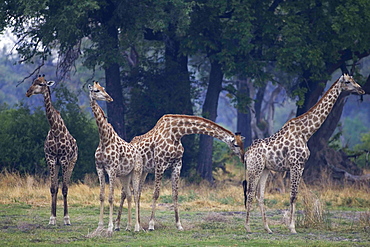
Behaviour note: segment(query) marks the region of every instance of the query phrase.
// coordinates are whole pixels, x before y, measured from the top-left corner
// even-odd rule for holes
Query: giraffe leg
[[[121,190],[121,196],[120,205],[118,210],[117,217],[115,221],[115,231],[120,231],[120,223],[123,207],[124,202],[126,198],[126,194],[124,190],[124,185]]]
[[[100,193],[99,197],[100,203],[100,210],[98,226],[93,232],[88,234],[87,237],[105,236],[104,235],[104,224],[103,220],[104,216],[104,210],[105,190],[105,173],[103,169],[98,167],[98,164],[96,168],[98,176],[100,185]]]
[[[141,196],[141,195],[145,181],[148,174],[147,172],[143,172],[141,175],[140,181],[139,192],[139,196]]]
[[[104,213],[104,209],[105,191],[105,175],[103,169],[98,169],[97,167],[97,173],[99,178],[100,188],[100,197],[99,195],[100,201],[100,210],[98,226],[97,231],[102,230],[104,226],[104,220],[103,222]]]
[[[68,189],[68,184],[63,182],[62,192],[63,196],[64,206],[64,224],[66,225],[70,225],[70,218],[68,212],[68,205],[67,201]]]
[[[162,176],[163,178],[163,171],[157,171],[156,169],[155,174],[155,186],[153,196],[152,207],[152,211],[151,216],[149,222],[149,226],[148,230],[153,232],[155,223],[155,218],[156,202],[159,196],[161,184]]]
[[[125,193],[127,197],[128,209],[128,216],[127,214],[128,219],[126,229],[126,231],[131,231],[132,221],[132,194],[130,186],[131,182],[131,173],[130,175],[124,178],[123,185],[123,193]]]
[[[269,171],[265,169],[262,173],[260,178],[259,185],[259,194],[257,197],[257,199],[260,209],[264,225],[264,228],[270,235],[272,232],[269,227],[267,222],[266,213],[264,207],[264,195],[266,182],[269,174]]]
[[[140,177],[139,190],[137,195],[138,197],[138,203],[140,203],[141,196],[142,190],[143,192],[144,183],[148,174],[147,172],[142,172]],[[138,210],[137,213],[137,218],[139,222],[140,225],[140,216],[139,211]],[[146,231],[141,227],[141,226],[140,226],[140,230]],[[140,207],[137,208],[140,209]],[[135,193],[135,189],[134,192]],[[135,196],[135,194],[133,195]]]
[[[291,185],[290,202],[290,215],[289,224],[288,228],[289,228],[291,233],[294,234],[296,234],[297,233],[295,229],[295,210],[299,184],[302,177],[303,169],[299,170],[300,169],[291,169],[290,174]]]
[[[113,226],[114,228],[113,221],[113,210],[114,194],[114,190],[115,174],[109,174],[109,194],[108,198],[109,206],[109,219],[107,232],[107,236],[110,237],[113,235]]]
[[[58,183],[58,179],[59,165],[57,165],[55,160],[51,160],[51,159],[47,162],[49,163],[50,173],[50,179],[51,183],[50,187],[51,199],[51,214],[49,222],[49,225],[55,225],[56,223],[56,211],[57,203]]]
[[[258,182],[260,178],[260,172],[257,174],[252,174],[252,173],[248,171],[248,177],[249,179],[247,187],[247,192],[246,209],[246,213],[245,228],[247,232],[251,232],[249,220],[250,218],[250,213],[252,205],[253,199],[254,198],[256,194],[256,190]]]
[[[174,210],[175,216],[176,226],[178,230],[184,230],[181,224],[178,208],[178,196],[179,180],[180,172],[182,164],[181,159],[175,167],[174,167],[171,175],[172,185],[172,194],[174,206]]]
[[[64,205],[64,224],[66,225],[70,225],[70,218],[68,212],[68,205],[67,201],[68,191],[72,171],[77,160],[77,156],[76,158],[70,161],[71,162],[66,162],[62,164],[63,174],[63,185],[62,190]]]
[[[142,166],[141,157],[139,157],[140,161],[139,162],[141,163],[136,166],[135,166],[133,175],[132,179],[132,183],[134,195],[135,207],[135,232],[138,232],[143,229],[140,225],[140,198],[142,186],[142,179],[144,179],[144,181],[147,174],[145,174],[143,178],[142,173]]]

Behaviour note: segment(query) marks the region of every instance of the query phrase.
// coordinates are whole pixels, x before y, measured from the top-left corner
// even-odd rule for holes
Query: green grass
[[[172,199],[171,183],[164,180],[157,206],[155,231],[138,233],[125,231],[115,232],[111,238],[100,237],[86,238],[87,234],[93,232],[98,225],[99,209],[99,185],[76,183],[71,185],[68,194],[72,226],[64,226],[62,218],[62,194],[58,193],[57,226],[48,226],[50,211],[50,191],[48,181],[31,176],[23,176],[5,172],[0,174],[0,246],[101,246],[268,246],[370,246],[370,192],[368,187],[347,186],[339,188],[301,186],[297,203],[296,226],[298,234],[292,236],[285,224],[287,220],[286,212],[289,207],[289,191],[283,194],[266,192],[265,202],[267,218],[274,234],[265,234],[258,206],[254,200],[250,223],[253,233],[247,234],[244,229],[245,214],[243,193],[239,182],[227,180],[213,187],[205,183],[191,184],[181,181],[179,196],[180,217],[185,231],[178,231],[175,226]],[[146,183],[141,198],[141,221],[143,229],[148,229],[153,189],[153,183]],[[119,203],[121,185],[117,185],[115,191],[115,214]],[[121,229],[125,229],[127,209],[126,205],[122,216]],[[108,222],[108,203],[106,199],[105,218],[105,228]]]
[[[0,204],[0,246],[49,246],[53,245],[64,246],[176,246],[303,246],[359,246],[370,245],[370,233],[358,223],[360,218],[352,212],[335,212],[330,215],[333,226],[331,230],[307,228],[301,227],[297,228],[298,234],[292,236],[286,227],[280,221],[282,217],[282,210],[269,210],[268,214],[271,228],[275,234],[268,234],[264,232],[258,210],[252,211],[251,227],[254,232],[249,234],[245,232],[243,225],[244,221],[244,212],[220,211],[182,211],[181,215],[184,231],[179,231],[175,228],[173,210],[157,210],[156,230],[136,233],[124,231],[114,232],[113,237],[109,238],[98,237],[94,238],[86,238],[86,235],[97,227],[99,211],[97,206],[70,205],[71,226],[63,226],[61,215],[62,207],[58,204],[58,211],[57,226],[48,226],[49,212],[49,207],[29,205],[22,203],[7,204]],[[148,227],[150,211],[146,208],[142,213],[142,224],[144,228]],[[126,212],[124,212],[122,221],[123,227],[126,221]],[[106,214],[105,219],[107,225],[108,218]]]

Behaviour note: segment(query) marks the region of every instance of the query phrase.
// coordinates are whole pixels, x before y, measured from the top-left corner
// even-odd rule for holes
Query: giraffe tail
[[[246,208],[247,196],[247,180],[244,180],[242,184],[243,184],[244,196],[244,204]]]

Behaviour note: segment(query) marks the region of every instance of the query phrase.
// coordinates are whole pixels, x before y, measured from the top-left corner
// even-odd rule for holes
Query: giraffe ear
[[[55,83],[55,81],[49,81],[45,84],[48,86],[49,86],[49,87],[54,85]]]
[[[91,92],[93,89],[91,85],[89,83],[88,88]]]
[[[235,135],[240,137],[240,138],[243,142],[245,139],[245,137],[241,135],[241,132],[236,132]]]

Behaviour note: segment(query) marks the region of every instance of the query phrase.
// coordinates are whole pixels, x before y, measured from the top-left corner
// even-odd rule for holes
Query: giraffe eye
[[[96,93],[100,92],[100,90],[94,90],[95,94]]]

